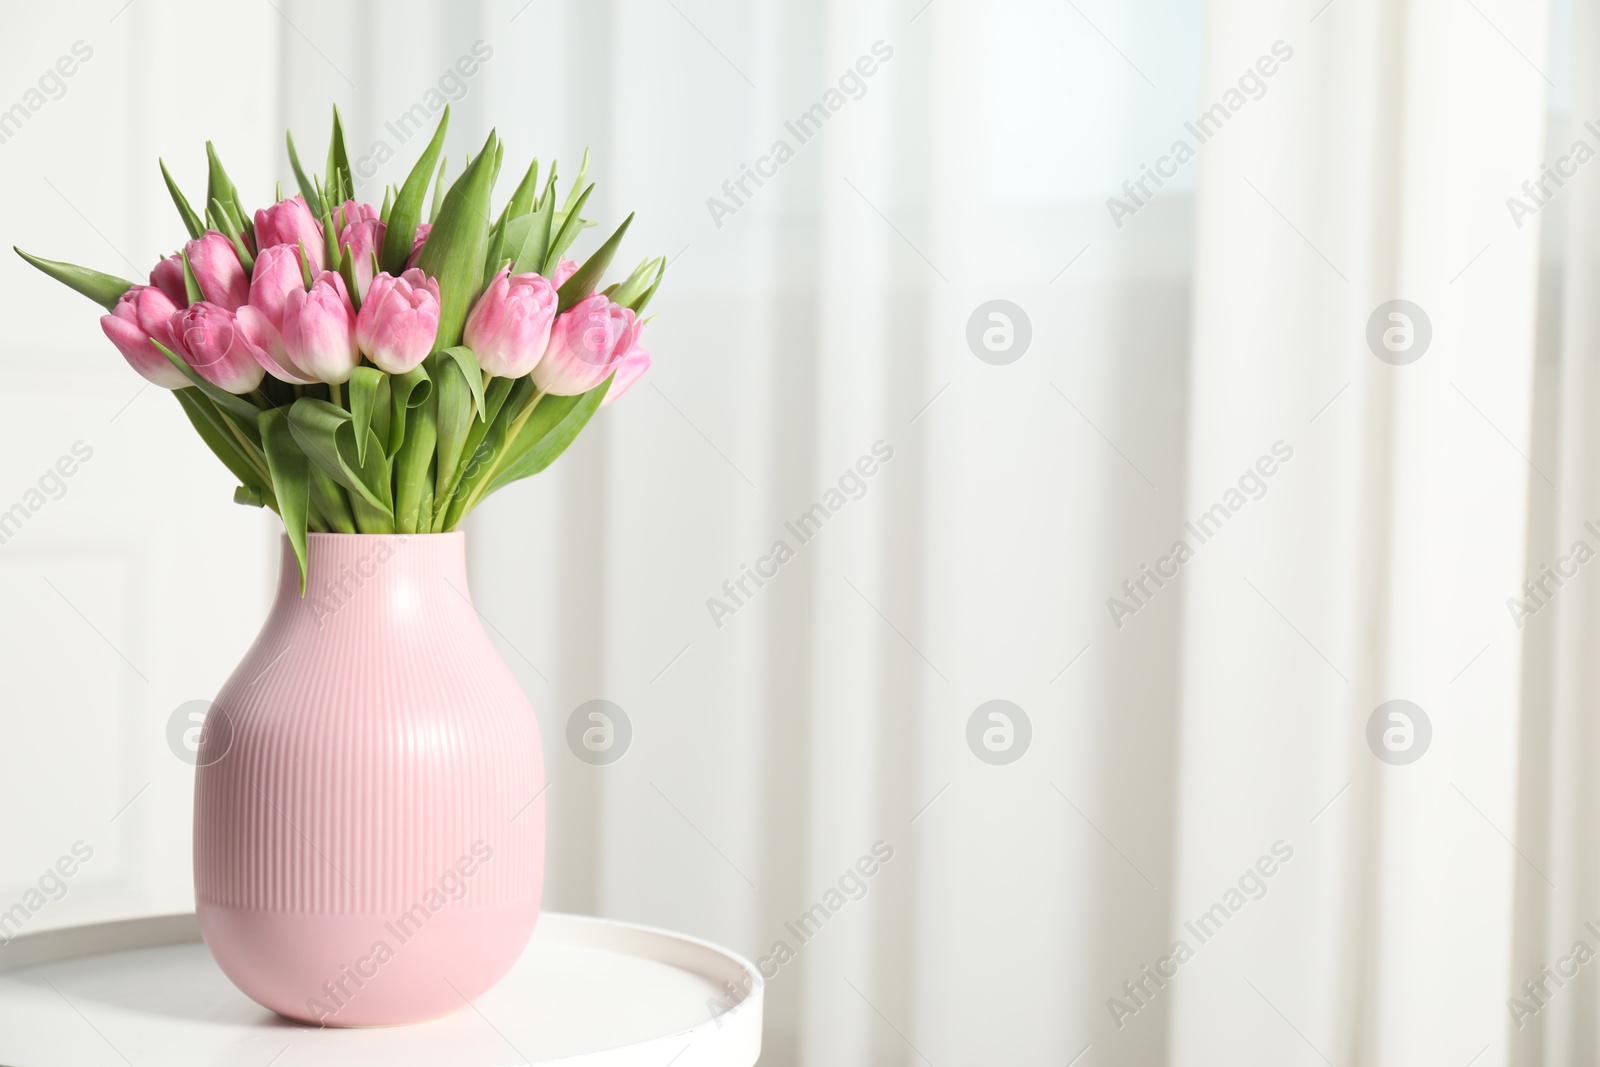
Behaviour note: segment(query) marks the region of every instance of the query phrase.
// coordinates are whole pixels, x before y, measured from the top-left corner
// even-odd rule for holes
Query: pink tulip
[[[295,290],[288,294],[283,313],[281,331],[288,361],[296,368],[322,382],[341,383],[348,380],[360,360],[355,337],[355,315],[342,279],[335,273],[325,272],[317,276],[310,291]]]
[[[547,279],[533,272],[512,276],[502,269],[494,277],[469,314],[464,329],[464,341],[474,352],[482,368],[494,376],[513,378],[529,374],[547,349],[558,301],[555,289]]]
[[[252,348],[256,359],[266,371],[281,381],[301,385],[312,384],[316,379],[302,372],[289,360],[281,332],[256,308],[247,304],[238,309],[235,315],[235,326]]]
[[[619,399],[648,370],[652,363],[652,358],[649,352],[635,344],[629,352],[616,363],[613,378],[601,405],[603,407]]]
[[[399,279],[382,272],[373,279],[356,321],[356,336],[359,349],[380,369],[391,374],[402,374],[418,365],[432,350],[436,338],[440,312],[438,282],[426,278],[420,270],[405,271]]]
[[[134,285],[123,294],[111,312],[100,319],[102,328],[130,365],[148,381],[166,389],[184,388],[192,383],[151,343],[153,339],[176,351],[168,323],[180,308],[161,289],[153,286]]]
[[[412,249],[406,263],[406,269],[411,269],[416,267],[423,247],[432,228],[431,223],[421,223],[417,228]]]
[[[540,390],[555,395],[577,395],[592,389],[609,376],[623,356],[633,349],[639,328],[633,311],[611,302],[605,295],[596,293],[587,298],[556,318],[544,357],[533,367],[532,378]]]
[[[186,242],[185,251],[203,299],[226,309],[231,312],[248,301],[250,280],[231,241],[217,231],[207,231],[202,237]]]
[[[378,209],[371,205],[351,200],[347,200],[337,208],[334,214],[334,221],[336,228],[342,232],[345,228],[362,222],[378,220],[380,216]]]
[[[174,314],[170,327],[180,355],[205,380],[229,392],[239,394],[247,393],[260,386],[264,373],[255,347],[245,331],[238,327],[233,311],[207,301],[200,301]]]
[[[352,257],[353,271],[361,299],[365,298],[374,273],[373,262],[374,255],[381,255],[386,229],[385,224],[376,218],[366,218],[347,223],[340,233],[338,243],[341,253],[348,248]]]
[[[249,304],[263,314],[274,327],[281,330],[284,312],[289,294],[296,290],[304,291],[306,287],[298,248],[287,245],[276,245],[263,250],[256,260],[249,296]]]
[[[150,274],[150,285],[157,287],[179,308],[186,307],[188,301],[181,254],[174,254],[159,262]]]
[[[552,283],[557,289],[579,269],[579,265],[575,260],[563,259],[558,262],[552,278]]]
[[[271,247],[281,245],[297,246],[303,243],[315,274],[321,272],[325,265],[324,239],[321,226],[302,197],[297,195],[255,212],[254,222],[257,247],[262,252]]]
[[[289,359],[282,335],[284,316],[290,293],[305,290],[298,246],[276,245],[263,250],[257,258],[250,288],[250,302],[236,312],[239,324],[260,352],[260,359],[265,369],[281,380],[295,384],[309,384],[316,379],[306,374]]]

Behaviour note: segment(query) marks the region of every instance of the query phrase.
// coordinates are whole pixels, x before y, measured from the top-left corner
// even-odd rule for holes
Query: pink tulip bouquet
[[[648,258],[622,282],[599,288],[632,215],[581,265],[563,256],[585,226],[587,154],[566,198],[558,204],[555,166],[540,188],[537,159],[494,219],[489,198],[501,165],[503,145],[493,133],[448,189],[441,154],[449,111],[401,187],[386,189],[381,208],[357,201],[337,109],[324,177],[307,176],[290,137],[287,150],[301,193],[249,213],[209,142],[209,175],[203,219],[161,167],[190,239],[181,250],[155,265],[147,285],[19,252],[29,263],[107,308],[101,327],[136,372],[175,395],[196,431],[240,483],[234,500],[279,513],[304,573],[306,532],[425,533],[454,530],[485,494],[545,469],[574,439],[597,409],[621,396],[649,367],[652,357],[639,345],[640,315],[660,283],[666,260]],[[427,222],[422,207],[433,189]]]

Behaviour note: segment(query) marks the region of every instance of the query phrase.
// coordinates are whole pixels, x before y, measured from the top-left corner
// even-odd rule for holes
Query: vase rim
[[[377,534],[307,531],[307,541],[336,539],[341,540],[406,540],[414,538],[436,540],[464,538],[465,531],[456,530],[442,532]],[[282,536],[286,541],[289,537],[285,532]]]

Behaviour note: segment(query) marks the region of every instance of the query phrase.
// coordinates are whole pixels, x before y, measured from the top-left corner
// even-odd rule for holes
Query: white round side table
[[[584,1067],[748,1067],[760,1056],[763,981],[750,962],[715,945],[667,931],[582,916],[545,912],[522,958],[500,984],[451,1017],[411,1026],[367,1029],[320,1028],[291,1022],[253,1003],[227,980],[202,944],[194,915],[173,915],[23,934],[0,947],[0,1066],[13,1067],[403,1067],[410,1065],[485,1067],[556,1063]]]

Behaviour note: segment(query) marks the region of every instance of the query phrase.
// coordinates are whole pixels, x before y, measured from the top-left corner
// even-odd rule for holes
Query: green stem
[[[266,485],[270,486],[274,485],[268,468],[263,457],[259,453],[257,449],[244,435],[232,418],[225,412],[220,412],[222,418],[229,430],[240,444],[245,456],[263,477]]]
[[[457,523],[465,517],[486,493],[498,471],[504,456],[510,444],[514,442],[542,398],[547,394],[540,390],[510,424],[501,446],[491,461],[488,469],[463,502],[457,518]]]
[[[330,400],[333,405],[339,407],[343,407],[343,402],[340,384],[336,382],[329,382]]]

